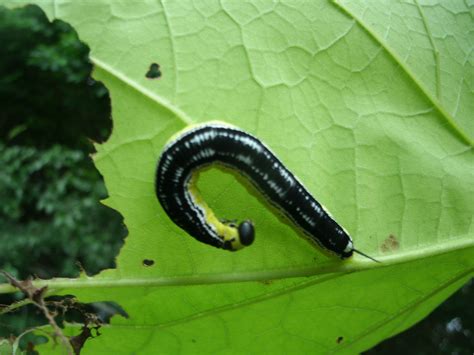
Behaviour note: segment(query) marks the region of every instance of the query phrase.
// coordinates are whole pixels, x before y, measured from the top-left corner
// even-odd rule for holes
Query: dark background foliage
[[[110,104],[106,87],[90,78],[92,66],[88,59],[89,48],[78,40],[77,35],[69,25],[60,21],[49,23],[42,11],[36,5],[10,11],[0,6],[0,236],[0,268],[19,278],[25,278],[31,275],[47,278],[56,276],[73,277],[82,269],[91,275],[114,265],[114,258],[118,253],[126,233],[120,214],[98,203],[107,195],[103,181],[88,156],[94,151],[91,141],[100,142],[106,140],[111,131]],[[366,354],[388,354],[405,352],[411,354],[473,354],[474,308],[470,306],[474,297],[474,285],[471,281],[418,325],[370,350]],[[17,335],[27,328],[45,322],[33,308],[24,307],[19,312],[0,316],[0,336]],[[2,295],[0,304],[10,304],[18,295]]]
[[[126,230],[118,213],[100,204],[100,200],[106,197],[104,182],[89,157],[94,150],[91,140],[99,142],[106,140],[111,131],[110,102],[106,87],[90,78],[92,66],[88,59],[89,49],[77,39],[77,35],[68,24],[60,21],[49,23],[44,14],[38,7],[30,6],[11,11],[0,6],[0,225],[0,268],[19,278],[34,276],[49,278],[57,276],[74,277],[83,269],[89,274],[96,274],[102,269],[114,266],[114,259],[122,245]],[[23,307],[18,312],[0,316],[0,336],[17,335],[27,328],[45,322],[33,307]],[[21,295],[0,295],[0,304],[9,304]]]

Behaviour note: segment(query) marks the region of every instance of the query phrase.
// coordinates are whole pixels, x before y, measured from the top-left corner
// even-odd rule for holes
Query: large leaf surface
[[[104,1],[38,1],[51,19],[59,18],[72,24],[90,48],[96,79],[103,81],[111,93],[114,130],[109,142],[100,146],[94,160],[105,179],[110,197],[105,203],[121,212],[130,233],[117,260],[118,267],[91,278],[48,281],[52,294],[75,294],[81,302],[112,300],[120,304],[131,318],[114,317],[110,326],[101,328],[101,336],[85,343],[84,353],[273,352],[360,352],[416,323],[472,276],[474,267],[473,123],[474,103],[472,10],[460,1],[448,3],[338,2],[241,3],[236,1],[147,3]],[[233,123],[263,139],[351,234],[357,248],[383,261],[379,265],[358,256],[344,263],[323,255],[298,236],[298,231],[278,218],[255,191],[239,183],[234,175],[214,169],[202,175],[198,184],[207,201],[220,217],[254,220],[257,227],[256,243],[245,250],[231,254],[197,242],[169,221],[154,196],[153,179],[158,156],[167,138],[188,124],[217,119]],[[152,62],[159,63],[163,77],[151,81],[144,76]],[[154,260],[153,266],[144,266],[143,259]]]

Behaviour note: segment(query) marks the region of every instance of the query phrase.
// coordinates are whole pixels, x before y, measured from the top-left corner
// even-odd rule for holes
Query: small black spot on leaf
[[[341,336],[340,335],[337,339],[337,343],[340,344],[343,340],[344,338]]]
[[[144,259],[143,261],[143,265],[146,266],[150,266],[154,265],[154,260],[150,259]]]
[[[160,78],[162,74],[160,70],[160,65],[156,63],[152,63],[150,66],[148,71],[145,76],[149,79],[156,79]]]

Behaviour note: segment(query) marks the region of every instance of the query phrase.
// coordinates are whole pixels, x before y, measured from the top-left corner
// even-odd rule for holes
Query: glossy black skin
[[[328,250],[329,252],[334,253],[342,259],[350,258],[353,254],[353,250],[351,247],[349,251],[345,251],[349,242],[353,243],[350,237],[341,226],[339,226],[328,214],[327,217],[325,216],[321,219],[319,229],[320,227],[321,233],[325,235],[323,244],[321,242],[323,248]]]
[[[310,240],[330,252],[343,259],[352,256],[352,240],[342,227],[337,224],[319,203],[267,147],[256,138],[236,128],[215,124],[211,124],[198,127],[188,131],[166,146],[160,158],[156,173],[155,190],[159,201],[171,219],[179,226],[200,241],[221,248],[228,249],[228,245],[211,236],[199,215],[199,210],[186,196],[190,174],[196,169],[214,163],[220,163],[235,170],[248,178],[255,187],[279,210],[299,227]],[[247,224],[241,225],[243,236],[247,242],[253,241],[254,233]]]
[[[244,221],[239,225],[238,230],[239,234],[241,243],[246,246],[248,246],[252,244],[254,240],[255,236],[255,232],[253,224],[251,221]]]

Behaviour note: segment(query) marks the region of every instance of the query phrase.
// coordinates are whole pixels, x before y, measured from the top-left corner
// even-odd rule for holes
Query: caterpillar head
[[[241,249],[252,244],[254,240],[255,236],[255,231],[253,223],[249,220],[245,220],[238,225],[234,222],[224,222],[227,231],[227,235],[223,235],[224,242],[223,247],[224,249],[232,251],[236,251]]]

